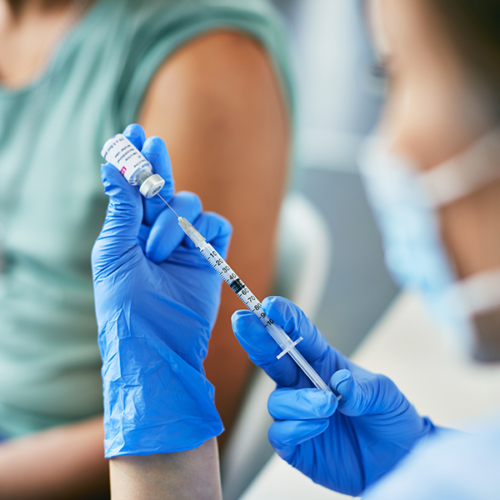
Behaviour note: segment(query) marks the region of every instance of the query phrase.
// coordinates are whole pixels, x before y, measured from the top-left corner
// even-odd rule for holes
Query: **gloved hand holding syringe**
[[[295,347],[303,338],[294,341],[266,315],[260,302],[220,255],[193,226],[190,222],[183,217],[179,216],[159,194],[165,183],[161,176],[153,173],[152,166],[135,146],[121,133],[106,142],[101,153],[105,160],[117,168],[131,185],[138,185],[141,193],[145,198],[151,198],[158,195],[162,200],[177,216],[179,225],[205,258],[231,288],[250,311],[257,316],[269,334],[283,351],[278,355],[278,359],[288,354],[297,364],[316,387],[321,390],[333,392]],[[339,400],[340,395],[336,394]]]

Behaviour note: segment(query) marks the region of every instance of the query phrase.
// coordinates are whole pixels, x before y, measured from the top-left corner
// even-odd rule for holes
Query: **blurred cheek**
[[[413,163],[417,169],[428,170],[454,157],[467,149],[493,126],[490,116],[484,112],[482,103],[474,100],[474,93],[453,70],[439,72],[423,65],[422,72],[409,72],[392,80],[381,125],[381,134],[397,155]],[[500,214],[500,185],[494,184],[470,196],[457,201],[443,208],[440,213],[443,240],[456,267],[460,279],[489,269],[500,267],[500,231],[497,227]]]
[[[453,258],[459,277],[463,278],[483,272],[500,268],[500,226],[498,222],[500,218],[500,182],[497,181],[470,195],[442,208],[441,213],[442,230],[444,242]]]
[[[413,162],[418,168],[425,170],[437,165],[458,153],[471,141],[473,133],[470,127],[470,117],[465,118],[463,108],[464,101],[454,82],[434,76],[432,72],[422,69],[421,73],[410,72],[405,75],[395,76],[389,86],[390,90],[383,115],[381,131],[395,153]]]
[[[389,71],[389,89],[379,129],[382,139],[397,156],[409,161],[417,168],[424,171],[435,167],[467,150],[482,136],[494,127],[498,127],[498,117],[492,115],[492,106],[485,99],[481,89],[473,86],[470,71],[465,65],[437,19],[423,6],[430,3],[417,0],[372,0],[371,16],[379,52]],[[441,209],[439,214],[443,241],[460,279],[486,271],[500,269],[500,180]],[[475,318],[478,333],[475,348],[475,356],[481,360],[500,359],[500,345],[498,333],[500,328],[500,309]]]

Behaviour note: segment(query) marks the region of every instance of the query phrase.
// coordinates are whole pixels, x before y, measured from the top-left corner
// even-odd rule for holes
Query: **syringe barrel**
[[[220,255],[191,224],[186,219],[179,217],[178,222],[186,234],[199,249],[202,254],[210,264],[237,295],[247,308],[257,316],[269,334],[283,351],[279,357],[286,353],[289,354],[306,375],[317,388],[323,390],[333,392],[307,361],[300,353],[295,346],[301,339],[295,342],[278,326],[268,317],[264,311],[260,302],[256,297]]]
[[[288,351],[293,347],[294,343],[292,339],[288,336],[284,330],[275,324],[271,322],[271,323],[266,322],[266,328],[268,333],[272,337],[282,350]]]
[[[153,174],[153,169],[151,164],[133,144],[122,134],[118,134],[106,142],[102,149],[101,154],[105,160],[117,168],[125,178],[130,185],[139,185],[141,194],[147,198],[157,195],[166,182],[157,174]]]
[[[178,222],[181,227],[185,233],[191,240],[196,246],[198,248],[202,251],[203,247],[207,245],[206,240],[194,227],[189,221],[183,217],[179,217]]]

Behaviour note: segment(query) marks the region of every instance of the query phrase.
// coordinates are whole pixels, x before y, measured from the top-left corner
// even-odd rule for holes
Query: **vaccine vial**
[[[131,185],[138,185],[141,193],[145,198],[151,198],[157,194],[163,187],[165,183],[164,179],[158,174],[153,174],[153,170],[151,165],[138,149],[122,134],[118,134],[106,142],[102,149],[101,154],[105,160],[115,166]]]

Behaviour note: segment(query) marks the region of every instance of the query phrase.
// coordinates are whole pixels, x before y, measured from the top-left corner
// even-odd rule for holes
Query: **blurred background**
[[[377,67],[364,22],[363,2],[350,0],[273,0],[287,23],[297,86],[298,122],[297,134],[298,144],[296,173],[292,181],[292,190],[305,196],[321,214],[329,230],[333,248],[325,289],[314,318],[317,325],[330,342],[348,356],[374,324],[394,297],[397,291],[384,266],[380,240],[362,188],[356,165],[356,158],[359,145],[375,126],[384,96],[384,82],[377,72]]]

